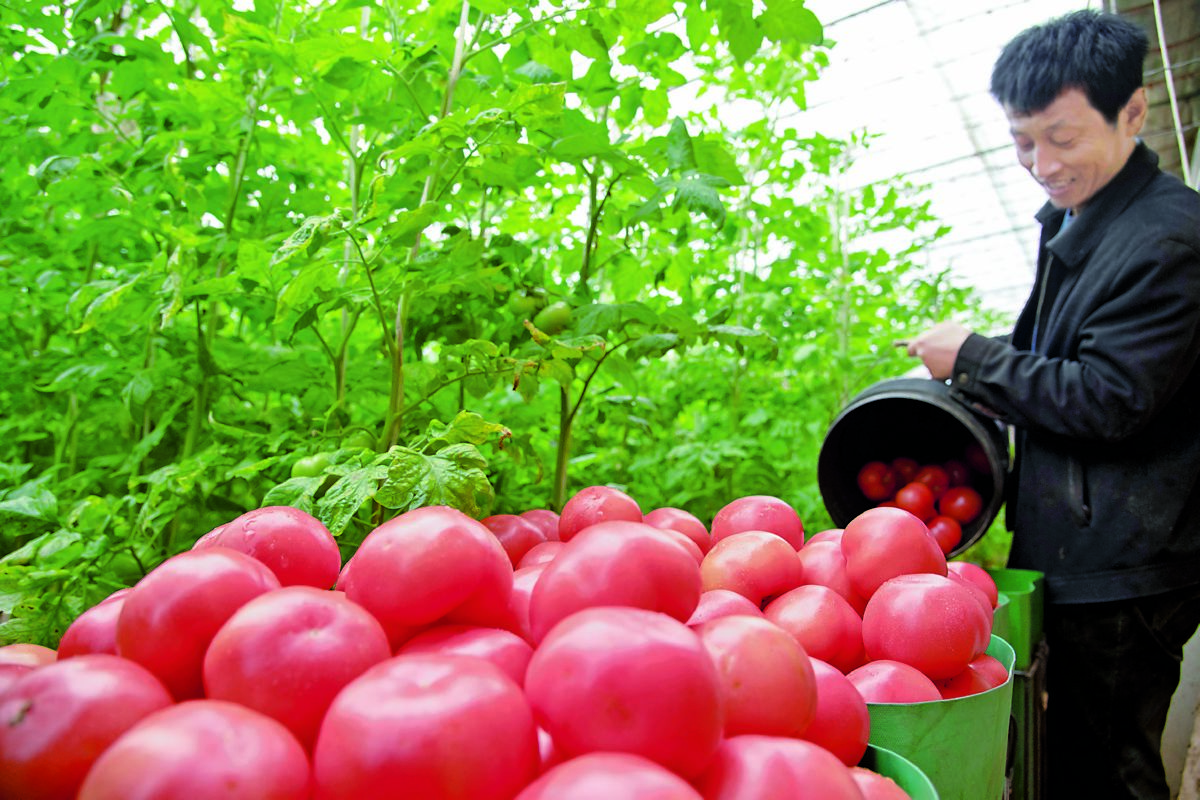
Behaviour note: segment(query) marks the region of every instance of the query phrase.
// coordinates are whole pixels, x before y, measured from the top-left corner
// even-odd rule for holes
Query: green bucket
[[[987,570],[995,582],[1002,599],[994,614],[993,634],[1003,639],[1011,645],[1015,653],[1015,670],[1022,671],[1028,669],[1032,662],[1035,649],[1042,636],[1043,630],[1044,574],[1040,572],[1029,570],[1005,569]]]
[[[1013,648],[1000,637],[993,635],[987,653],[1001,661],[1009,671],[1009,678],[1003,685],[979,694],[948,700],[906,704],[868,704],[871,725],[870,744],[892,751],[909,760],[929,777],[941,800],[1001,800],[1006,789],[1006,767],[1013,687],[1012,674],[1015,656]]]
[[[939,795],[929,777],[910,761],[897,753],[875,745],[868,745],[867,751],[858,765],[891,779],[914,800],[940,800]]]

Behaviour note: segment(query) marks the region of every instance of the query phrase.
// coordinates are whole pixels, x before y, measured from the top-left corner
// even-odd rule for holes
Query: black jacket
[[[1157,168],[1157,155],[1140,144],[1124,167],[1060,234],[1064,213],[1048,204],[1037,214],[1042,226],[1038,279],[1008,341],[971,335],[958,353],[951,390],[994,410],[1017,430],[1014,466],[1007,483],[1007,523],[1014,533],[1009,566],[1045,572],[1048,602],[1095,602],[1134,598],[1200,582],[1200,286],[1200,195]],[[1030,350],[1035,316],[1047,273],[1062,281],[1052,299],[1043,303],[1036,353]]]

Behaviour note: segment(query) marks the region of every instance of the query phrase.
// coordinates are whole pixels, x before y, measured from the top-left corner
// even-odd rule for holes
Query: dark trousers
[[[1113,602],[1047,606],[1044,613],[1048,648],[1047,764],[1048,800],[1170,800],[1160,753],[1161,739],[1171,698],[1179,682],[1183,647],[1200,624],[1200,585],[1149,597]]]

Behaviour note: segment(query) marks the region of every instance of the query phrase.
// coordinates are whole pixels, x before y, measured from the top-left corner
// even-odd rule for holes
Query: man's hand
[[[944,380],[950,377],[960,348],[972,331],[957,323],[943,321],[910,340],[907,345],[907,354],[920,358],[934,379]]]

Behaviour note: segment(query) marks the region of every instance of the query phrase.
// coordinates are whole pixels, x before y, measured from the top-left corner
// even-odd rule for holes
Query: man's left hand
[[[971,333],[966,327],[954,322],[942,322],[925,331],[908,342],[907,354],[920,358],[934,379],[944,380],[950,377],[960,348]]]

